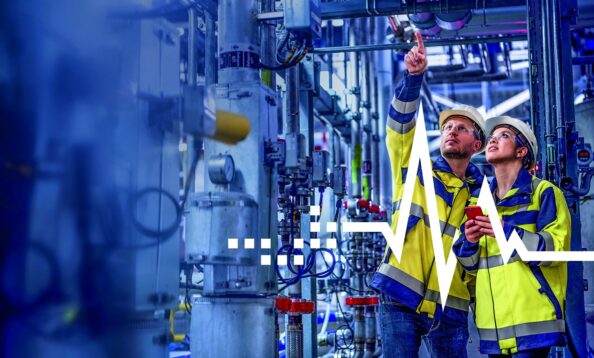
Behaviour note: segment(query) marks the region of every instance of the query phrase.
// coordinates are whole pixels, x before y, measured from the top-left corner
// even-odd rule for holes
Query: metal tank
[[[274,357],[277,349],[277,341],[275,327],[274,299],[252,298],[199,297],[195,295],[192,300],[192,326],[191,353],[192,357],[213,358],[231,357],[235,358],[268,357]]]
[[[185,254],[186,262],[204,265],[204,295],[219,295],[235,293],[250,294],[265,292],[274,287],[274,282],[268,282],[268,275],[260,270],[260,256],[261,252],[258,234],[258,206],[251,196],[241,193],[217,192],[207,192],[190,195],[186,208],[186,250]],[[229,239],[237,239],[237,248],[229,248]],[[253,239],[253,248],[246,248],[246,239]],[[268,256],[271,252],[262,252]]]

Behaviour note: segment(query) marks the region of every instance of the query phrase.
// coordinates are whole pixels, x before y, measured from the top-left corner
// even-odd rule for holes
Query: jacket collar
[[[483,181],[483,175],[478,167],[471,162],[469,163],[465,173],[465,177],[464,181],[457,177],[451,168],[449,164],[444,157],[440,155],[433,163],[433,170],[442,173],[446,175],[440,175],[445,184],[449,186],[460,187],[464,186],[465,184],[472,185],[481,185]]]
[[[525,197],[530,198],[533,191],[532,183],[533,177],[526,168],[521,168],[516,179],[509,192],[502,198],[501,204],[504,205],[506,200],[517,196],[521,196]],[[497,181],[495,176],[490,184],[491,191],[494,195],[497,187]]]

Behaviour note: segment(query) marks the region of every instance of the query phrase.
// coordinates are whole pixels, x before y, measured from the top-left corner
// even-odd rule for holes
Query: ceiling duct
[[[457,11],[455,12],[435,13],[435,19],[436,23],[444,30],[459,30],[465,26],[469,22],[472,17],[472,11]]]
[[[465,10],[461,11],[441,12],[437,13],[425,12],[420,13],[408,14],[409,19],[420,31],[424,35],[435,35],[439,33],[441,29],[454,31],[463,28],[470,20],[472,16],[472,12],[469,10]],[[419,0],[415,3],[423,3],[429,0]]]
[[[434,14],[430,12],[422,12],[424,13],[407,14],[409,20],[420,30],[421,34],[426,35],[430,35],[432,36],[438,34],[441,30],[440,26],[437,24],[436,19]],[[419,0],[419,3],[425,2],[428,0]]]
[[[427,12],[426,13],[412,14],[408,15],[409,20],[417,27],[422,35],[428,35],[432,36],[438,34],[441,30],[440,26],[437,23],[434,14]]]

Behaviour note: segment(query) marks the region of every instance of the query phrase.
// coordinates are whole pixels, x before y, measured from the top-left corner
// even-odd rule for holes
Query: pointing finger
[[[425,51],[425,48],[421,33],[420,35],[420,32],[416,32],[417,45],[420,51],[423,52]]]

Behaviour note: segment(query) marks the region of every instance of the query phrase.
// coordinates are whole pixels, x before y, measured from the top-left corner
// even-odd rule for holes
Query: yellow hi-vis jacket
[[[566,344],[564,312],[567,282],[567,264],[560,262],[525,262],[514,252],[508,263],[503,263],[495,237],[483,236],[478,243],[470,243],[462,234],[453,247],[459,261],[468,272],[476,275],[476,306],[475,319],[480,337],[480,352],[487,354],[509,354],[534,349]],[[565,199],[561,191],[551,183],[533,176],[522,168],[512,188],[497,204],[499,218],[503,220],[507,240],[515,229],[529,251],[566,251],[570,250],[571,228],[571,218]],[[497,184],[495,179],[491,184],[491,192],[495,193]]]
[[[398,303],[420,313],[453,323],[466,325],[470,299],[467,283],[473,279],[471,275],[467,275],[458,263],[455,271],[445,309],[442,310],[433,248],[427,206],[427,200],[436,200],[441,228],[442,235],[444,252],[449,255],[454,236],[464,217],[464,208],[472,193],[478,194],[483,177],[477,167],[469,164],[464,182],[455,175],[444,158],[440,157],[433,163],[432,171],[436,197],[427,199],[420,169],[415,178],[415,185],[410,216],[401,218],[407,221],[406,235],[401,259],[399,263],[388,246],[383,261],[372,278],[370,285],[390,297]],[[402,198],[415,130],[415,117],[423,75],[411,75],[406,72],[403,80],[397,85],[387,121],[387,135],[386,142],[392,168],[394,212],[392,218],[392,230],[395,231],[400,215],[400,199]]]

